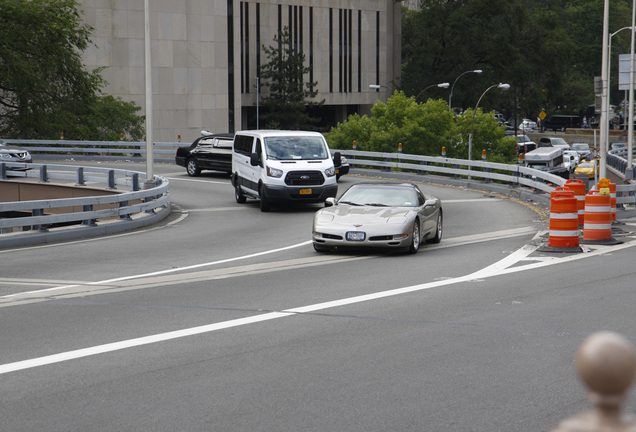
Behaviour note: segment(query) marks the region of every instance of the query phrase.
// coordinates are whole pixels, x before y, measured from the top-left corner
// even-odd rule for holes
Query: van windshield
[[[281,136],[277,137],[268,137],[264,139],[265,149],[268,159],[279,160],[323,160],[328,159],[330,155],[323,141],[320,137],[312,136]]]

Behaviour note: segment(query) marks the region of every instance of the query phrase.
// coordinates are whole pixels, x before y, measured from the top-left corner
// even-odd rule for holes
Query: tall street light
[[[145,86],[146,118],[146,183],[150,186],[154,181],[153,165],[154,161],[153,144],[153,112],[152,89],[151,46],[149,0],[144,0],[144,27],[145,31],[144,35],[145,43]]]
[[[421,91],[418,94],[415,98],[416,102],[419,97],[423,93],[427,90],[431,88],[436,86],[439,88],[447,88],[451,85],[447,82],[443,83],[435,84],[429,86],[425,88]]]
[[[460,77],[468,73],[474,73],[481,74],[483,70],[470,70],[464,72],[457,77],[454,82],[451,88],[449,96],[449,109],[453,110],[452,109],[452,105],[451,101],[452,101],[453,90],[456,83]]]
[[[491,86],[484,91],[480,97],[476,105],[473,113],[471,127],[471,131],[469,137],[469,144],[468,161],[472,160],[472,142],[473,138],[474,126],[475,116],[480,102],[484,95],[490,90],[495,87],[497,87],[505,91],[511,88],[509,84],[500,83]],[[468,168],[470,171],[470,166]]]

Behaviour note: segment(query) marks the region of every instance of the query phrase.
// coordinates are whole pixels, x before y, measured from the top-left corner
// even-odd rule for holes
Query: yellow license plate
[[[308,195],[312,194],[312,189],[300,189],[299,192],[299,194],[304,195]]]

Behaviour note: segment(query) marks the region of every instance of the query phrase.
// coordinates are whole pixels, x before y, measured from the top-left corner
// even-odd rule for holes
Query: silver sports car
[[[437,243],[441,241],[443,226],[443,213],[440,199],[431,195],[426,195],[413,183],[359,183],[352,186],[337,200],[329,197],[326,202],[327,207],[318,211],[314,216],[313,229],[313,246],[318,252],[349,247],[367,247],[408,250],[412,254],[416,253],[423,240]]]

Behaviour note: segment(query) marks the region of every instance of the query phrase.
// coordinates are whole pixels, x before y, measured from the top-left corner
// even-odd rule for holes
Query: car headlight
[[[325,170],[325,175],[328,177],[332,177],[336,175],[335,168],[333,167],[331,167]]]
[[[269,166],[267,166],[267,175],[271,177],[278,178],[282,177],[283,173],[284,172],[280,169],[273,168]]]

